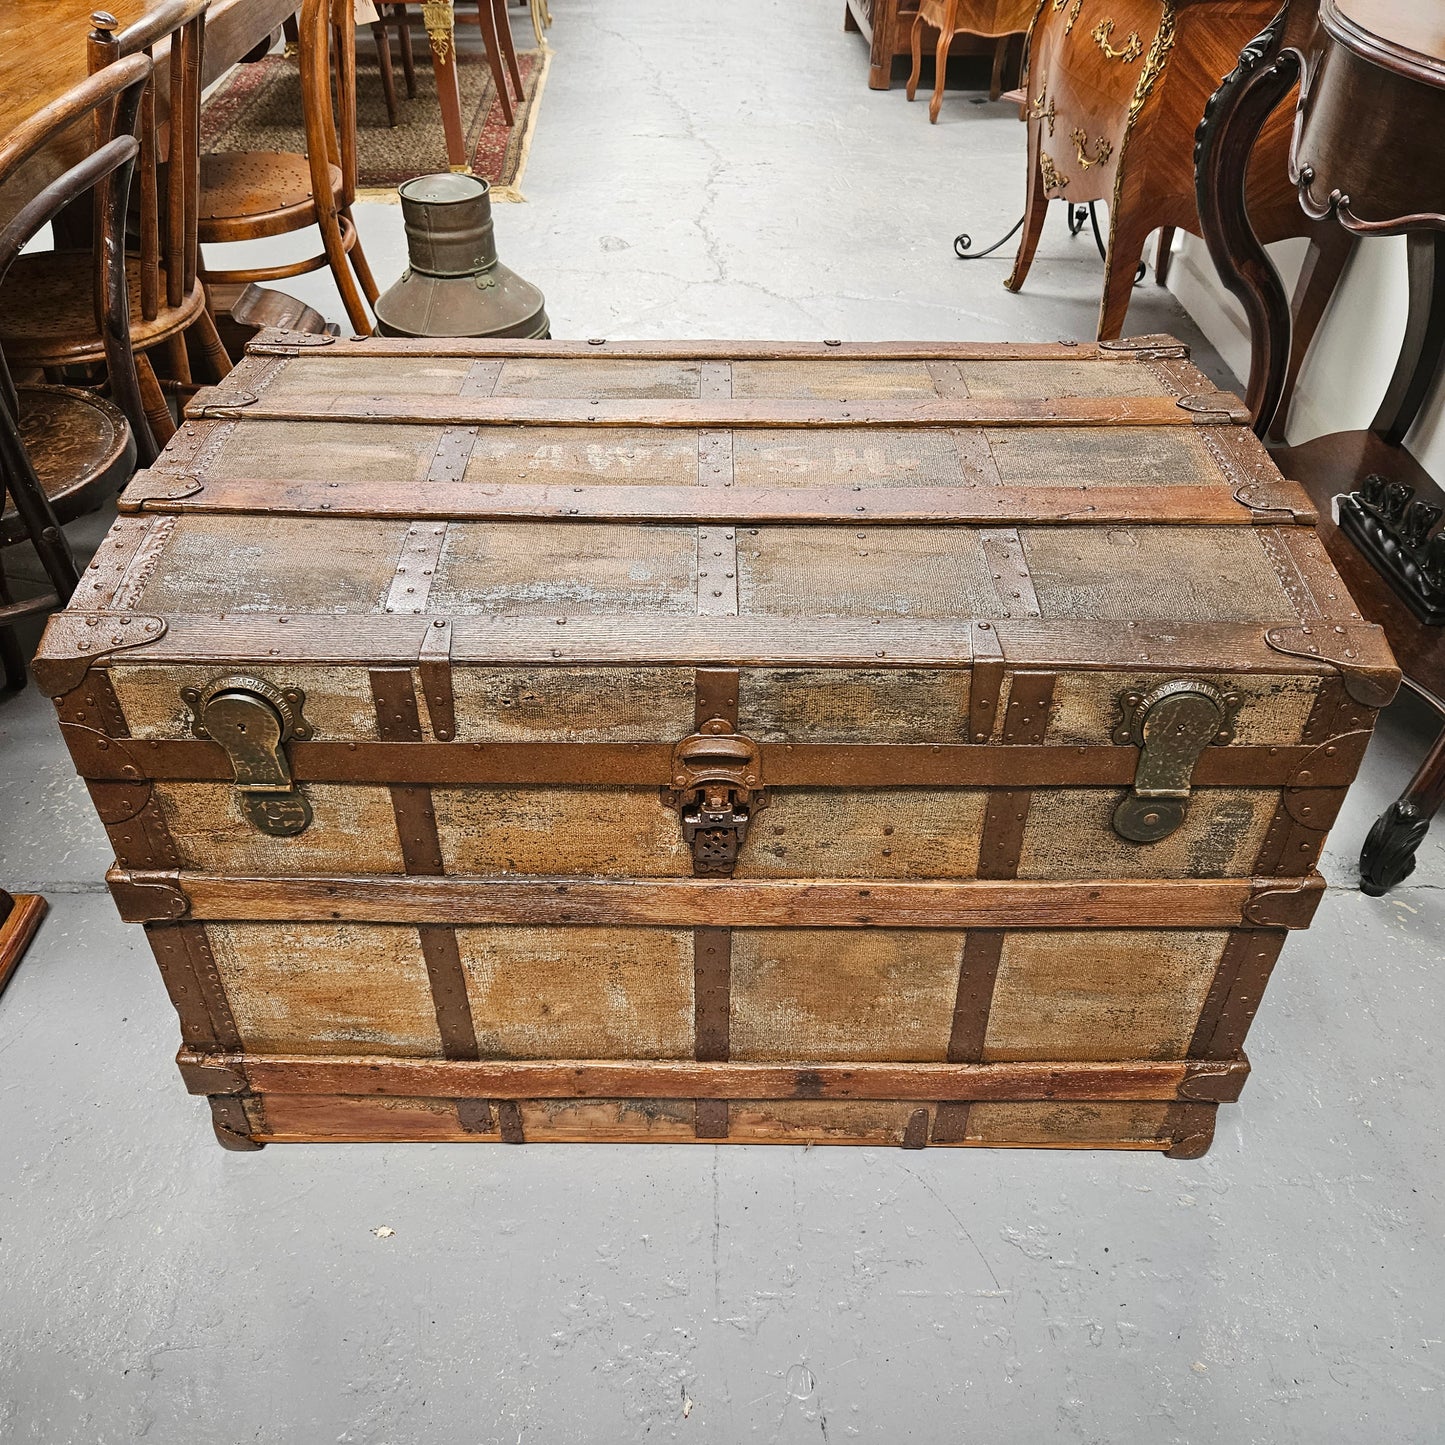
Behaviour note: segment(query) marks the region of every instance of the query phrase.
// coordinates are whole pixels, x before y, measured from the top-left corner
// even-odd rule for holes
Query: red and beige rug
[[[419,30],[414,42],[417,97],[408,100],[398,57],[393,53],[399,124],[393,129],[388,124],[376,53],[368,29],[357,34],[358,184],[362,199],[395,199],[395,186],[417,175],[444,172],[449,168],[429,49]],[[518,51],[524,98],[516,107],[515,125],[506,127],[488,66],[478,49],[462,48],[458,65],[461,107],[472,171],[491,182],[493,201],[522,201],[519,189],[552,53],[551,49]],[[304,153],[299,74],[294,57],[276,53],[254,63],[239,65],[206,101],[202,123],[202,147],[208,151],[272,150]]]

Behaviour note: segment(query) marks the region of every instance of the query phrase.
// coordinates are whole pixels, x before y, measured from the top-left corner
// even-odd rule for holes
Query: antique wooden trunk
[[[1307,925],[1323,886],[1312,866],[1398,673],[1377,629],[1360,621],[1317,540],[1307,498],[1273,469],[1234,398],[1216,391],[1168,337],[1108,345],[445,343],[320,338],[268,332],[223,386],[201,392],[159,464],[137,477],[72,606],[51,621],[35,666],[117,851],[111,885],[124,919],[144,924],[181,1021],[181,1072],[231,1147],[309,1140],[617,1140],[1126,1147],[1197,1156],[1247,1073],[1243,1039],[1287,931]]]

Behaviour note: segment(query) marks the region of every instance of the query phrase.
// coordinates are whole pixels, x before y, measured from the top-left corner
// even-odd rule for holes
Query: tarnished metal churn
[[[466,174],[436,174],[411,179],[399,187],[410,264],[396,283],[381,296],[374,307],[380,334],[407,337],[496,337],[545,338],[551,333],[542,292],[498,261],[487,181]]]

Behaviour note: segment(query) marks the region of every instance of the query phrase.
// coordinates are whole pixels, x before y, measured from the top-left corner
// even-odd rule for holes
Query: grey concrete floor
[[[0,705],[0,880],[47,893],[53,910],[0,1006],[0,1442],[435,1445],[703,1440],[990,1442],[1425,1442],[1445,1440],[1445,1269],[1437,1095],[1445,1021],[1440,979],[1445,839],[1427,841],[1415,879],[1382,901],[1355,892],[1353,859],[1367,823],[1401,786],[1430,733],[1424,711],[1406,702],[1388,713],[1325,862],[1332,890],[1313,929],[1288,945],[1250,1043],[1257,1074],[1200,1163],[1131,1154],[724,1148],[274,1147],[254,1156],[223,1153],[171,1065],[177,1030],[140,930],[121,925],[101,887],[107,844],[57,738],[49,704],[33,691]],[[869,93],[862,40],[841,30],[841,1],[552,0],[556,57],[524,186],[529,204],[497,208],[502,257],[545,288],[558,335],[1032,339],[1091,335],[1100,274],[1089,244],[1052,218],[1027,292],[1002,291],[1008,261],[955,262],[952,234],[1001,235],[1022,207],[1022,130],[1003,107],[951,90],[937,128],[900,93]],[[379,275],[395,276],[403,258],[397,212],[367,205],[359,222]],[[1202,341],[1169,295],[1145,282],[1129,326]],[[321,278],[294,288],[339,315]]]

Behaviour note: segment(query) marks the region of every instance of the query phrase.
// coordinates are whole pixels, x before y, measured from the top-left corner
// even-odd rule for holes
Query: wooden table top
[[[1445,84],[1445,7],[1436,0],[1327,0],[1323,12],[1326,26],[1352,47],[1388,66],[1435,85]]]
[[[56,100],[87,76],[86,40],[98,0],[0,0],[0,136],[5,136],[47,104]],[[205,80],[212,82],[280,26],[297,8],[300,0],[212,0],[207,13],[205,45]],[[90,132],[82,123],[19,169],[0,189],[0,223],[84,154]],[[113,0],[109,7],[123,29],[156,7],[161,0]],[[156,57],[159,66],[165,50],[162,46]]]

